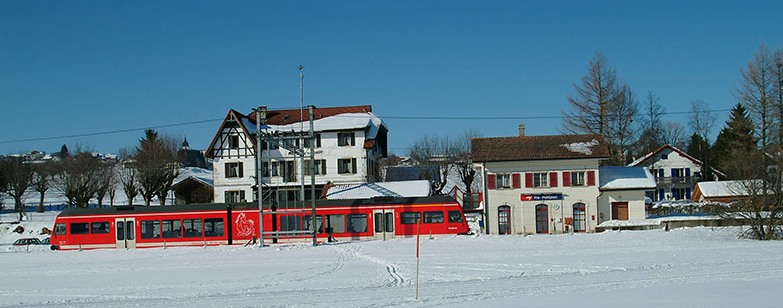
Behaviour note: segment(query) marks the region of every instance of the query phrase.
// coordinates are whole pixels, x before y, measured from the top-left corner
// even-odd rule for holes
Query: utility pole
[[[261,134],[262,116],[265,123],[267,107],[265,106],[259,106],[256,110],[256,176],[257,196],[259,215],[259,228],[260,248],[264,246],[263,207],[263,182],[262,178],[263,174],[262,169],[262,141]]]

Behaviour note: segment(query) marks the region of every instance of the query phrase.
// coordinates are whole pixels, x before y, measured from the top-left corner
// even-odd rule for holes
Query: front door
[[[135,231],[135,218],[116,218],[115,221],[116,244],[116,248],[131,249],[136,248]]]
[[[540,204],[535,206],[536,218],[536,233],[545,234],[549,233],[548,230],[549,223],[548,206],[545,204]]]
[[[373,210],[374,220],[374,237],[377,239],[381,239],[385,240],[388,238],[393,238],[395,234],[394,231],[394,211],[391,209],[385,209],[381,210]]]
[[[611,205],[612,215],[611,219],[616,220],[628,220],[629,218],[628,207],[628,202],[613,202]]]

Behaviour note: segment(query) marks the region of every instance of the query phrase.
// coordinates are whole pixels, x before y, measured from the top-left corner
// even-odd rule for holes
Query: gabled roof
[[[502,137],[488,138],[472,138],[472,158],[474,162],[512,161],[567,159],[602,158],[609,158],[608,148],[600,135],[567,135]]]
[[[645,162],[656,157],[659,153],[665,149],[671,149],[672,151],[676,152],[681,156],[691,161],[695,164],[700,166],[704,166],[703,162],[695,158],[676,147],[669,144],[666,144],[638,159],[629,164],[629,166],[639,166]],[[710,167],[713,172],[724,178],[726,177],[724,173],[714,168]]]
[[[387,130],[383,121],[372,113],[372,107],[368,105],[314,108],[314,119],[313,124],[315,132],[368,128],[367,139],[374,139],[380,130]],[[309,131],[309,111],[300,109],[273,110],[269,109],[267,113],[267,123],[262,126],[262,130],[277,131],[301,131],[302,127],[299,123],[304,122],[304,130]],[[210,143],[206,153],[212,153],[219,137],[228,124],[237,125],[239,130],[251,137],[256,133],[256,113],[252,112],[247,115],[241,113],[231,108]],[[365,147],[372,147],[375,143],[365,141]],[[249,138],[251,142],[255,147],[255,138]]]

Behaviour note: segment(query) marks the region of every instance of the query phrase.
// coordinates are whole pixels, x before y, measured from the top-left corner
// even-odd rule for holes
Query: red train
[[[259,214],[257,204],[191,204],[167,206],[132,206],[101,208],[82,208],[66,209],[57,216],[51,239],[51,249],[139,248],[158,247],[244,244],[258,238]],[[449,196],[432,196],[413,198],[383,198],[344,200],[317,200],[316,205],[316,228],[319,241],[327,240],[330,236],[338,240],[358,240],[413,236],[417,231],[417,221],[421,219],[420,234],[466,234],[469,230],[461,206]],[[312,239],[312,208],[289,209],[274,212],[264,207],[264,238],[268,242],[274,238],[286,241]]]

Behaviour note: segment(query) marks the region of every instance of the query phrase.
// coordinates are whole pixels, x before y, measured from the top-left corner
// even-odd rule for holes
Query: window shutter
[[[525,187],[528,188],[532,188],[534,184],[533,177],[533,173],[526,173],[525,176]]]
[[[658,176],[659,178],[663,178],[664,176],[664,170],[662,169],[658,169]]]
[[[685,176],[687,177],[691,176],[691,169],[689,168],[685,168]]]
[[[558,187],[558,181],[557,172],[550,172],[549,175],[550,187]]]
[[[224,194],[224,202],[228,203],[232,202],[229,197],[230,196],[230,192],[229,191],[225,191]]]
[[[591,170],[587,172],[587,185],[590,186],[595,186],[595,171],[593,170]]]
[[[676,175],[676,168],[671,168],[671,171],[670,176],[673,177]]]
[[[229,163],[225,163],[224,166],[224,170],[225,178],[229,178],[230,171],[230,167]]]
[[[487,177],[487,183],[488,189],[496,189],[496,175],[494,174],[488,174]]]
[[[244,163],[240,162],[238,164],[238,174],[241,179],[243,176],[243,164]]]
[[[353,132],[350,133],[351,140],[350,144],[352,145],[350,146],[355,146],[355,133]]]
[[[352,168],[352,173],[357,173],[357,163],[356,158],[352,158],[351,160]]]
[[[562,179],[563,185],[564,187],[568,187],[571,186],[570,177],[570,172],[563,172],[562,175]]]
[[[512,188],[516,189],[521,188],[521,175],[518,173],[512,173]]]

